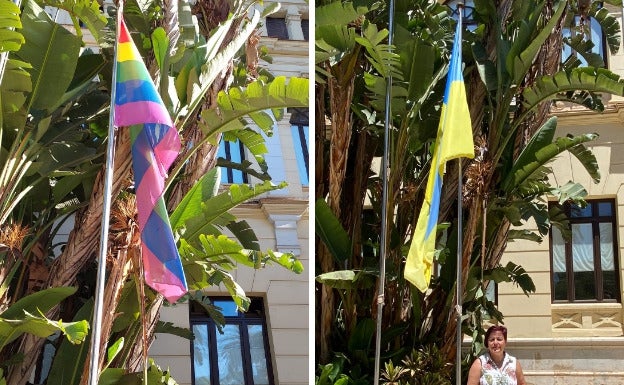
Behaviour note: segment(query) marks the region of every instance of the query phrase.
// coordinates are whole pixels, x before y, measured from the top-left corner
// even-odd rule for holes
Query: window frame
[[[594,291],[594,299],[575,299],[575,285],[572,249],[572,241],[564,241],[564,252],[565,256],[567,295],[567,299],[555,299],[555,291],[553,249],[554,242],[552,227],[549,233],[549,254],[550,270],[551,304],[610,303],[621,303],[619,264],[618,226],[617,215],[617,203],[615,199],[609,198],[602,198],[598,199],[590,199],[586,200],[588,205],[592,205],[592,216],[576,218],[570,217],[572,205],[568,203],[561,206],[570,224],[584,224],[588,223],[592,225],[593,269],[595,286]],[[604,298],[603,275],[603,271],[601,265],[600,243],[598,227],[602,223],[607,223],[611,224],[612,232],[614,275],[615,273],[615,291],[616,295],[612,298]],[[612,216],[599,216],[598,203],[607,203],[611,204]],[[559,205],[557,202],[549,202],[549,206]]]
[[[609,51],[606,40],[606,37],[599,24],[594,17],[589,16],[584,20],[581,20],[581,15],[574,15],[574,25],[570,26],[564,26],[562,29],[562,37],[566,38],[565,31],[569,34],[568,38],[572,39],[573,37],[578,36],[578,31],[573,28],[577,28],[581,21],[586,22],[586,30],[582,31],[583,35],[589,34],[589,39],[594,45],[598,52],[593,52],[602,58],[603,64],[605,69],[609,69],[609,60],[608,62]],[[578,52],[572,51],[571,47],[570,47],[564,43],[562,49],[561,62],[566,61],[570,56],[574,56],[582,63],[581,67],[585,67],[589,65],[582,56]],[[599,29],[595,31],[600,41],[596,42],[590,37],[594,32],[594,23],[598,24]],[[565,56],[567,49],[571,51]]]
[[[219,150],[217,156],[231,162],[241,163],[246,160],[245,147],[242,142],[238,139],[235,141],[231,141],[225,140],[223,136],[222,137],[219,144]],[[220,166],[222,174],[220,184],[249,184],[248,174],[240,170],[225,166]],[[232,152],[233,147],[238,150],[239,160],[233,159]]]
[[[242,360],[241,364],[243,372],[243,376],[245,385],[254,385],[251,353],[248,329],[248,325],[262,325],[263,334],[263,338],[267,375],[269,385],[275,385],[266,317],[264,302],[262,298],[258,297],[250,297],[251,302],[248,312],[242,312],[237,309],[237,316],[232,316],[224,315],[226,325],[238,325]],[[203,325],[207,328],[210,374],[210,385],[220,385],[219,374],[218,359],[212,359],[218,356],[216,333],[218,333],[216,322],[203,311],[195,311],[192,302],[189,307],[189,321],[191,330],[197,325]],[[195,368],[194,345],[194,340],[191,340],[190,347],[191,369],[191,381],[192,385],[196,385]],[[211,296],[209,300],[231,300],[231,297]]]

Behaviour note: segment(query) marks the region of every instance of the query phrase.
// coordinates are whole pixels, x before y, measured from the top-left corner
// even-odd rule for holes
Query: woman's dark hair
[[[501,332],[503,335],[505,341],[507,341],[507,328],[504,326],[498,325],[494,325],[489,327],[485,334],[484,340],[486,348],[487,346],[488,348],[488,342],[490,335],[494,332]]]

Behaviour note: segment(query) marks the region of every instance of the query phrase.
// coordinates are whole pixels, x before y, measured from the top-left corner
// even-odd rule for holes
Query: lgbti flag
[[[451,61],[447,79],[440,120],[423,204],[418,219],[406,261],[404,276],[422,292],[427,290],[431,277],[435,247],[436,233],[443,176],[445,172],[446,162],[452,159],[462,157],[474,158],[472,130],[461,66],[461,33],[462,29],[460,16],[457,26],[451,54]]]
[[[178,134],[160,96],[134,43],[123,20],[123,16],[119,14],[116,62],[116,87],[114,105],[114,126],[119,127],[130,126],[131,146],[139,224],[141,234],[143,263],[146,283],[172,303],[188,291],[180,258],[172,232],[163,196],[166,175],[169,168],[177,156],[181,146]]]

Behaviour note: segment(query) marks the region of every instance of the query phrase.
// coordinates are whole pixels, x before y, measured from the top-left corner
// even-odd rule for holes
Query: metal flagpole
[[[374,385],[379,385],[380,368],[381,332],[385,290],[385,259],[387,240],[387,218],[388,214],[387,201],[387,191],[389,163],[389,128],[391,116],[391,103],[392,75],[389,70],[386,87],[384,129],[384,146],[381,171],[382,173],[382,206],[381,217],[382,221],[381,226],[380,261],[380,271],[379,290],[377,298],[376,346],[375,357]],[[390,0],[389,5],[389,31],[388,44],[392,50],[394,25],[394,0]]]
[[[114,54],[115,59],[113,63],[111,93],[111,105],[109,117],[109,127],[104,186],[103,208],[98,265],[97,278],[90,350],[89,385],[97,385],[99,378],[99,349],[101,341],[101,329],[103,309],[103,299],[105,286],[107,246],[108,240],[110,210],[112,197],[112,183],[114,167],[114,146],[115,138],[114,115],[114,102],[116,93],[117,65],[118,36],[120,23],[120,16],[123,12],[123,0],[119,0],[117,11],[117,15]]]
[[[456,385],[461,385],[461,354],[462,332],[461,328],[462,310],[462,261],[463,239],[463,227],[462,223],[463,219],[462,210],[462,175],[461,158],[458,158],[458,189],[457,196],[458,224],[457,247],[457,258],[456,293],[456,315],[457,319],[456,330]],[[460,45],[459,49],[461,49],[462,17],[463,2],[458,2],[458,21],[459,25],[458,32],[460,35]]]
[[[461,158],[458,158],[458,170],[459,174],[458,179],[458,193],[457,197],[458,201],[458,230],[457,253],[456,299],[456,318],[457,316],[456,332],[456,385],[461,385],[461,354],[462,332],[461,328],[462,308],[462,252],[463,244],[462,240],[463,236],[462,215],[462,177]]]

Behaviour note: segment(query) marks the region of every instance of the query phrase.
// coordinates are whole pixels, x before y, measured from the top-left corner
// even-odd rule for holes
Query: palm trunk
[[[51,267],[47,287],[71,286],[75,284],[77,274],[88,264],[95,260],[97,249],[93,246],[99,244],[99,236],[102,217],[104,170],[101,170],[94,184],[92,195],[87,208],[76,214],[75,225],[69,237],[66,247]],[[7,376],[7,383],[18,385],[25,385],[30,376],[39,356],[45,340],[28,334],[22,337],[19,351],[24,357],[23,361],[12,367]],[[115,198],[129,178],[131,166],[130,157],[130,144],[129,135],[126,130],[120,130],[116,138],[112,194]],[[49,318],[56,318],[60,308],[56,307],[46,314]]]

